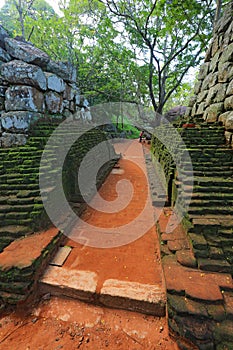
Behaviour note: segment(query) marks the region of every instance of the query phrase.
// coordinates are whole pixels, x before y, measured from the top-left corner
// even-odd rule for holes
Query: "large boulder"
[[[5,38],[5,44],[7,52],[13,57],[17,59],[22,60],[25,62],[35,64],[43,68],[45,68],[47,65],[50,59],[48,55],[44,52],[41,50],[35,47],[31,44],[26,42],[18,41],[14,39],[9,38]]]
[[[76,82],[76,69],[70,64],[66,64],[62,62],[55,62],[51,60],[50,60],[46,67],[46,71],[53,73],[60,77],[65,81],[70,82]]]
[[[0,46],[0,61],[5,62],[7,62],[11,60],[12,59],[10,55],[2,48]]]
[[[183,106],[178,106],[171,108],[164,116],[167,120],[172,121],[181,116],[185,115],[185,114],[187,107]]]
[[[47,86],[46,78],[45,75],[40,67],[18,60],[13,60],[13,61],[3,64],[1,68],[1,75],[4,79],[10,83],[14,84],[18,84],[29,85],[38,88],[42,90],[46,90]]]
[[[22,111],[43,112],[44,110],[44,97],[43,93],[36,89],[36,88],[28,86],[12,86],[7,89],[5,96],[5,107],[6,111]]]

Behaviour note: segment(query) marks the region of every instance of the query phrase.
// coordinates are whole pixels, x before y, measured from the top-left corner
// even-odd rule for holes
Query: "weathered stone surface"
[[[65,84],[63,80],[56,75],[52,73],[46,73],[47,83],[48,89],[52,90],[59,93],[64,92],[65,88]]]
[[[198,80],[203,80],[209,72],[209,68],[210,64],[209,62],[204,62],[206,63],[202,64],[199,71]]]
[[[61,62],[55,62],[50,60],[47,65],[46,67],[46,71],[50,72],[55,74],[61,78],[65,81],[70,82],[75,82],[76,80],[76,71],[74,68],[74,67],[67,65]]]
[[[233,81],[232,79],[228,86],[226,93],[226,97],[227,96],[233,95]]]
[[[100,302],[107,306],[118,308],[122,308],[138,312],[141,312],[158,316],[165,316],[165,295],[161,290],[161,286],[144,284],[133,282],[122,281],[111,279],[105,281],[100,293]]]
[[[4,49],[5,49],[5,38],[9,38],[9,35],[7,31],[0,25],[0,47]]]
[[[189,101],[188,106],[189,107],[193,107],[193,106],[197,99],[197,96],[192,96]]]
[[[26,111],[16,111],[14,112],[2,113],[1,116],[1,124],[4,130],[12,132],[17,132],[24,133],[28,131],[31,122],[37,120],[43,116],[39,113],[35,113]]]
[[[7,62],[11,60],[11,56],[2,48],[0,46],[0,61]]]
[[[40,282],[45,290],[54,295],[61,295],[75,298],[87,301],[92,301],[97,287],[97,277],[96,273],[89,271],[84,271],[67,269],[63,267],[50,266],[46,271]]]
[[[227,118],[225,124],[226,130],[230,130],[233,131],[233,117],[232,112]]]
[[[220,83],[210,88],[210,89],[208,93],[207,100],[206,98],[206,103],[209,104],[216,103],[224,101],[226,93],[227,85],[228,84],[220,84]]]
[[[228,117],[232,115],[233,116],[233,111],[231,112],[232,111],[227,111],[229,112],[226,112],[220,115],[218,119],[219,122],[223,122],[222,123],[225,127],[226,121],[228,118]]]
[[[233,95],[231,96],[226,98],[224,104],[225,111],[226,110],[233,110]]]
[[[7,148],[14,146],[25,145],[27,141],[27,136],[24,134],[13,134],[4,132],[1,137],[0,139],[1,141],[2,147]]]
[[[55,92],[51,91],[47,93],[45,97],[46,105],[48,112],[52,114],[61,113],[62,113],[63,109],[63,100],[62,96]]]
[[[233,64],[229,62],[224,62],[226,63],[219,63],[218,78],[218,82],[226,82],[230,81],[230,80],[233,76]]]
[[[233,43],[229,44],[223,51],[220,59],[220,64],[227,62],[232,62],[233,60]]]
[[[216,54],[212,58],[210,62],[210,72],[213,74],[218,68],[219,58],[221,54],[221,52],[216,52]]]
[[[215,74],[209,73],[211,74],[207,75],[202,84],[202,90],[207,90],[211,87],[217,83],[218,79],[218,72],[213,73]]]
[[[209,90],[203,90],[205,91],[201,91],[197,96],[196,99],[198,103],[202,102],[207,97],[208,91]]]
[[[211,56],[214,57],[214,56],[218,50],[219,48],[219,38],[217,37],[216,36],[212,43],[211,48]]]
[[[15,84],[19,84],[28,85],[38,88],[42,90],[46,90],[47,87],[45,75],[40,67],[30,64],[24,62],[19,60],[14,60],[10,62],[2,65],[1,70],[1,74],[4,79],[11,83]]]
[[[202,85],[202,81],[197,81],[195,84],[194,89],[194,93],[197,94],[200,92]]]
[[[217,324],[215,330],[214,335],[215,339],[219,342],[221,342],[224,340],[231,342],[233,342],[233,321],[231,320],[227,320],[219,324]]]
[[[20,111],[20,110],[36,112],[43,112],[44,110],[44,97],[43,93],[37,90],[36,88],[27,86],[13,86],[9,88],[8,88],[6,92],[6,98],[5,105],[6,111]]]
[[[5,110],[5,101],[4,97],[0,97],[0,111]]]
[[[63,96],[64,99],[70,101],[74,99],[75,94],[75,90],[72,85],[66,84],[65,83],[65,88]]]
[[[223,103],[215,103],[211,105],[206,109],[206,110],[203,117],[204,117],[205,120],[209,122],[213,122],[217,121],[217,120],[219,116],[223,111],[224,105]]]
[[[26,62],[29,63],[35,64],[43,68],[44,67],[48,64],[49,60],[50,60],[48,55],[39,49],[26,42],[20,42],[14,39],[8,38],[5,39],[5,44],[7,52],[13,57]]]
[[[195,112],[195,114],[199,115],[203,115],[204,112],[207,105],[206,102],[203,102],[199,104],[198,108]]]

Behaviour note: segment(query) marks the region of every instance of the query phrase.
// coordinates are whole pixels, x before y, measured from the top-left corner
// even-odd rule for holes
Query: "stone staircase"
[[[179,173],[175,183],[177,193],[181,195],[178,205],[182,212],[187,203],[192,189],[191,184],[193,178],[193,192],[184,223],[188,229],[188,234],[192,242],[199,269],[220,272],[233,273],[233,204],[233,150],[226,145],[224,135],[224,128],[216,124],[207,124],[201,120],[196,120],[196,128],[185,128],[180,131],[183,140],[191,157],[193,169],[190,169],[190,165],[184,163],[181,172],[185,176],[182,182],[179,181]]]
[[[44,198],[55,188],[56,182],[56,176],[59,170],[56,167],[56,158],[59,145],[63,146],[72,136],[77,138],[81,131],[79,123],[75,122],[66,125],[64,129],[58,132],[56,143],[52,148],[48,150],[45,164],[40,165],[41,158],[44,148],[49,137],[58,125],[58,121],[49,121],[37,123],[30,131],[30,136],[26,145],[12,148],[0,148],[0,159],[1,163],[0,172],[0,251],[14,240],[18,238],[47,227],[50,223],[45,213],[42,201],[39,185],[39,168],[49,186],[48,193],[43,193]],[[66,179],[66,183],[70,183],[71,169],[70,163],[78,166],[86,152],[99,142],[107,139],[102,131],[90,130],[87,136],[81,138],[81,141],[77,141],[71,149],[68,155],[68,163],[64,165],[64,169]],[[100,185],[102,179],[109,170],[109,164],[100,172],[97,185]],[[74,192],[72,188],[67,191]],[[93,189],[94,188],[90,188],[90,193]]]

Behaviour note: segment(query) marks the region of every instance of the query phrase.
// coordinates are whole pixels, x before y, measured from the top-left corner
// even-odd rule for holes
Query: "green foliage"
[[[121,101],[130,102],[153,108],[160,113],[165,109],[177,102],[185,104],[189,93],[189,86],[183,80],[190,68],[198,66],[208,45],[212,31],[212,25],[214,10],[214,1],[190,0],[179,1],[157,0],[64,0],[59,1],[62,16],[54,13],[53,9],[43,0],[34,0],[29,9],[27,0],[23,0],[22,5],[25,36],[38,47],[47,52],[54,60],[68,61],[77,67],[78,76],[77,81],[82,94],[88,97],[92,104]],[[13,34],[21,34],[22,25],[13,0],[7,0],[5,5],[0,12],[0,18],[4,26]]]

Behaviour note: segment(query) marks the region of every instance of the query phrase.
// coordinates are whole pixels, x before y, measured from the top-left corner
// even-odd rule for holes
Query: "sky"
[[[52,6],[57,13],[59,13],[59,8],[58,4],[59,0],[46,0],[46,2]],[[0,8],[4,5],[5,1],[6,0],[0,0]]]

